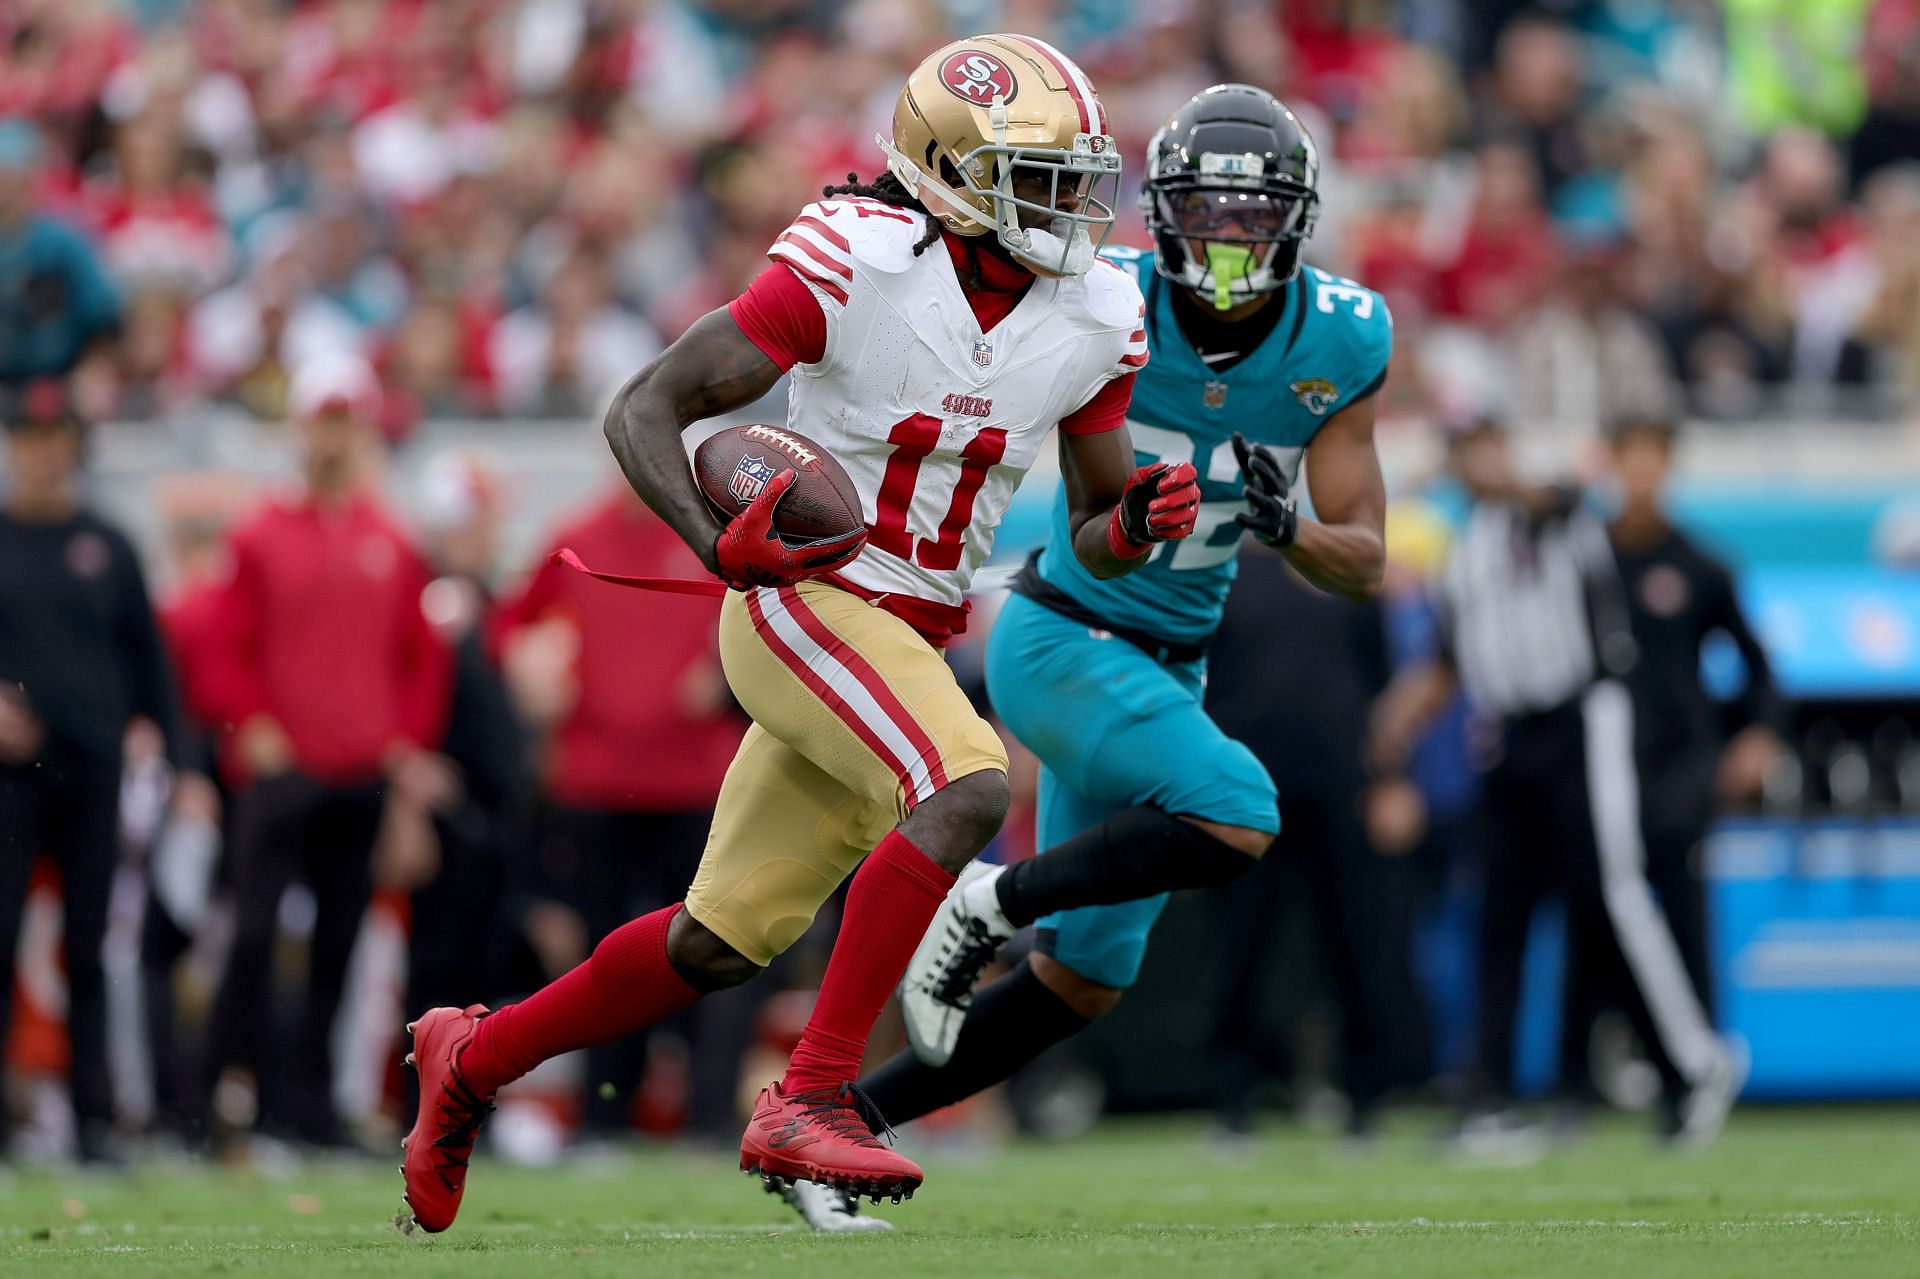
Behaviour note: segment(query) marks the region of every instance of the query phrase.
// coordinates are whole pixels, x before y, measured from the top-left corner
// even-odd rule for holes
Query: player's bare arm
[[[1282,552],[1302,575],[1321,589],[1355,600],[1369,599],[1380,590],[1384,574],[1384,485],[1373,436],[1377,400],[1370,396],[1341,410],[1317,433],[1305,452],[1305,465],[1311,483],[1315,518],[1299,518],[1295,541]]]
[[[679,436],[693,423],[748,406],[766,394],[781,377],[783,371],[748,338],[724,308],[709,313],[625,384],[612,400],[604,422],[605,436],[630,486],[695,552],[710,571],[719,572],[714,540],[721,530],[696,487]]]
[[[1191,465],[1135,468],[1133,443],[1124,424],[1108,432],[1060,435],[1060,455],[1075,557],[1096,578],[1110,579],[1130,574],[1144,565],[1155,542],[1183,539],[1192,532],[1200,494]]]
[[[1313,482],[1317,520],[1300,516],[1285,472],[1273,450],[1235,433],[1232,443],[1246,481],[1242,491],[1249,509],[1235,518],[1262,542],[1281,551],[1308,580],[1321,589],[1355,600],[1367,600],[1379,590],[1384,574],[1384,486],[1372,438],[1375,404],[1370,396],[1335,415],[1308,445],[1304,458]]]

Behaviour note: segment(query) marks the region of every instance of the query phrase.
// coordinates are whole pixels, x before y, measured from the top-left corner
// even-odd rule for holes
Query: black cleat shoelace
[[[469,1165],[473,1146],[482,1123],[495,1108],[492,1103],[477,1096],[461,1082],[450,1078],[442,1080],[442,1089],[451,1103],[451,1111],[458,1119],[450,1118],[447,1108],[442,1108],[437,1126],[440,1134],[432,1144],[442,1157],[436,1169],[451,1190],[453,1185],[446,1175],[455,1168],[465,1169]]]
[[[821,1089],[797,1095],[792,1100],[803,1104],[802,1116],[813,1120],[820,1126],[850,1139],[860,1145],[878,1147],[882,1144],[878,1138],[883,1135],[890,1146],[895,1135],[876,1104],[857,1083],[846,1083],[832,1089]]]
[[[935,1000],[964,1011],[970,1004],[974,988],[982,971],[999,950],[999,941],[992,937],[985,924],[978,918],[970,918],[963,933],[932,991]]]

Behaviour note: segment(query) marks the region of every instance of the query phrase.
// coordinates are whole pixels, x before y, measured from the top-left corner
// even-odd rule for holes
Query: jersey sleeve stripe
[[[1124,355],[1119,362],[1122,366],[1133,369],[1144,367],[1149,361],[1148,351],[1142,350],[1136,353]]]
[[[845,259],[815,239],[812,233],[802,228],[791,228],[782,234],[775,244],[791,244],[801,251],[821,269],[851,283],[853,276],[853,268],[850,260]]]
[[[791,230],[803,227],[810,229],[828,244],[844,253],[851,253],[848,239],[822,219],[810,214],[803,214],[794,220]]]
[[[838,303],[844,306],[850,301],[847,291],[840,281],[825,273],[802,256],[800,252],[788,245],[777,243],[768,253],[769,257],[788,266],[804,279],[813,284]]]
[[[835,249],[816,230],[796,223],[784,232],[782,238],[807,246],[814,257],[837,274],[844,274],[850,281],[852,273],[852,254]]]
[[[1067,82],[1070,94],[1075,100],[1082,133],[1107,133],[1105,115],[1091,84],[1077,65],[1048,43],[1030,36],[1020,37],[1039,50]]]

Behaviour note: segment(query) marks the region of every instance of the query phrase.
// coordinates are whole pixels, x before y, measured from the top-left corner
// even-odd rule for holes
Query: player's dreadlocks
[[[913,254],[917,257],[939,240],[941,225],[926,208],[899,180],[890,170],[882,173],[868,183],[861,183],[855,173],[849,173],[845,184],[824,187],[822,194],[827,197],[844,195],[872,199],[891,206],[915,211],[927,216],[927,227],[925,233],[913,246]]]

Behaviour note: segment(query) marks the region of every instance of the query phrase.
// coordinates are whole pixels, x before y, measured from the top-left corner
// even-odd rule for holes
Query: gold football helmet
[[[1078,275],[1091,268],[1095,252],[1111,228],[1122,162],[1092,83],[1072,61],[1044,41],[1021,35],[989,34],[951,43],[926,58],[906,81],[895,110],[892,139],[876,138],[888,158],[889,169],[945,226],[960,235],[994,234],[1016,259],[1036,273],[1054,277]],[[1060,207],[1066,191],[1075,197],[1067,208]]]

